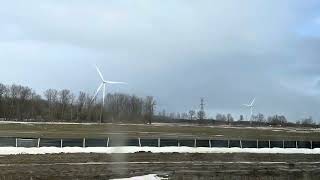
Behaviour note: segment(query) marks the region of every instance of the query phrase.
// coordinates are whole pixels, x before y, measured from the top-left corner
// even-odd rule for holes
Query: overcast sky
[[[276,114],[284,114],[292,121],[311,115],[315,120],[320,118],[320,2],[315,0],[279,0],[252,1],[248,0],[199,1],[177,0],[71,0],[67,1],[59,0],[25,0],[2,1],[0,8],[0,82],[6,84],[20,84],[29,86],[41,93],[47,88],[70,89],[76,92],[82,90],[93,94],[99,83],[99,77],[92,65],[97,64],[107,80],[126,81],[130,85],[109,87],[107,91],[135,94],[142,96],[151,95],[156,98],[159,110],[186,112],[191,109],[198,109],[201,97],[205,97],[206,109],[210,117],[218,112],[225,113],[231,112],[235,116],[249,112],[240,105],[256,97],[256,111],[267,115]]]

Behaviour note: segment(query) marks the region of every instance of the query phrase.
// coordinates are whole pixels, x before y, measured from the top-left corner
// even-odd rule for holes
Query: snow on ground
[[[82,123],[66,122],[38,122],[32,121],[28,122],[16,121],[0,121],[0,124],[32,124],[30,125],[37,124],[48,124],[63,125],[75,125],[79,124],[84,125],[97,125],[101,123]]]
[[[133,177],[129,178],[117,179],[112,179],[115,180],[160,180],[164,178],[161,178],[154,174],[149,174],[151,175],[141,176]]]
[[[118,153],[134,153],[141,152],[164,153],[253,153],[276,154],[320,154],[320,148],[314,149],[304,149],[286,148],[288,149],[280,148],[263,148],[259,149],[249,148],[204,148],[200,147],[196,148],[188,147],[90,147],[86,148],[76,147],[66,147],[62,148],[52,147],[30,148],[17,147],[0,147],[0,155],[5,155],[28,154],[46,154],[69,153],[103,153],[107,154]]]

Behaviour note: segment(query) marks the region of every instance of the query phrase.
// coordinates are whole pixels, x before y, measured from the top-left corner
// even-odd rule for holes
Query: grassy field
[[[0,123],[0,137],[24,137],[35,138],[39,137],[60,138],[103,138],[115,136],[136,137],[146,137],[150,138],[155,137],[155,138],[162,137],[187,138],[201,138],[224,139],[244,139],[257,140],[255,139],[264,140],[307,140],[320,141],[320,129],[305,129],[283,128],[264,128],[242,127],[236,127],[220,126],[216,127],[212,126],[187,125],[167,124],[155,124],[151,125],[137,124],[59,124],[21,123]]]

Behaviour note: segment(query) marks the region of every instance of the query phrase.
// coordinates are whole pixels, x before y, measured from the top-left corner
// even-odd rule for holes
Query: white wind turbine
[[[252,120],[254,107],[255,107],[255,99],[254,97],[250,104],[244,104],[242,105],[248,108],[250,108],[250,120]]]
[[[99,66],[95,66],[98,73],[100,77],[102,82],[98,88],[97,88],[96,92],[91,101],[92,103],[96,98],[101,89],[102,88],[103,88],[103,92],[101,93],[103,93],[102,98],[103,102],[102,103],[102,107],[100,121],[103,119],[101,119],[102,117],[102,111],[104,107],[105,103],[106,87],[107,84],[127,84],[126,82],[122,82],[110,81],[105,80],[99,68],[97,67]]]

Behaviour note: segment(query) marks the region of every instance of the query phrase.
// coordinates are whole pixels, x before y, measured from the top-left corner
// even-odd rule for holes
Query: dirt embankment
[[[6,180],[15,179],[79,179],[105,179],[127,177],[148,174],[155,174],[168,175],[170,179],[271,179],[275,180],[286,179],[320,179],[320,155],[300,155],[296,154],[288,155],[277,154],[273,155],[265,154],[176,154],[178,153],[169,154],[135,153],[137,154],[115,154],[111,155],[105,154],[63,154],[41,155],[26,155],[4,156],[0,157],[0,179]]]

